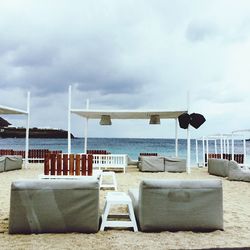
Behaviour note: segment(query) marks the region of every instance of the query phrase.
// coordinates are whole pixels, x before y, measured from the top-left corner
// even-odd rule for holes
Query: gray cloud
[[[119,109],[140,108],[186,108],[186,91],[195,92],[194,98],[197,103],[208,102],[211,107],[219,103],[225,106],[246,101],[246,96],[240,92],[248,93],[249,72],[244,67],[250,63],[245,55],[249,54],[249,4],[243,1],[231,2],[221,0],[217,1],[161,1],[154,2],[145,0],[112,1],[75,1],[71,4],[67,1],[37,1],[25,0],[20,2],[0,4],[0,88],[6,96],[10,89],[18,89],[11,102],[5,97],[0,95],[3,101],[18,107],[20,92],[30,90],[32,94],[33,115],[32,122],[37,126],[47,126],[48,119],[55,127],[65,127],[65,118],[67,114],[67,93],[69,84],[74,85],[74,107],[82,107],[88,97],[91,101],[91,107]],[[206,106],[192,104],[194,108],[206,110]],[[81,130],[76,124],[74,130]],[[221,11],[227,6],[227,12]]]

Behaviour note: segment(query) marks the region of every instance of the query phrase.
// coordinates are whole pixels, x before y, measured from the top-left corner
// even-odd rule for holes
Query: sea
[[[106,150],[114,154],[126,154],[133,160],[137,160],[140,153],[157,153],[169,157],[175,156],[175,139],[130,138],[88,138],[88,149],[102,150]],[[29,149],[39,149],[60,150],[64,153],[67,153],[68,145],[67,139],[37,139],[29,138]],[[25,150],[25,138],[0,138],[0,149],[4,149]],[[84,138],[75,138],[71,140],[71,149],[72,153],[84,153]],[[182,158],[186,158],[187,152],[187,143],[186,139],[178,139],[178,157]],[[196,165],[196,153],[195,140],[191,138],[191,165]],[[235,145],[234,147],[235,153],[243,153],[243,142],[239,141],[235,141]],[[198,162],[202,163],[202,142],[198,140]],[[247,162],[248,163],[250,159],[250,141],[247,141]],[[209,153],[215,153],[214,143],[212,140],[209,145]],[[220,142],[217,140],[217,152],[220,153]]]

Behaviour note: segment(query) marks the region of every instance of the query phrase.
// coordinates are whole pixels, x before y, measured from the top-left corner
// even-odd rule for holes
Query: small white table
[[[136,221],[133,208],[131,199],[130,198],[126,193],[122,192],[108,192],[107,194],[102,217],[102,223],[100,229],[102,231],[104,231],[105,227],[132,227],[134,231],[135,232],[139,231],[138,230]],[[128,208],[128,214],[110,214],[110,209],[112,205],[126,205]],[[107,217],[112,216],[123,216],[126,215],[129,217],[129,220],[112,220]]]
[[[115,191],[117,191],[117,183],[116,179],[115,172],[111,171],[105,172],[103,170],[100,176],[100,188],[114,188]],[[104,181],[105,177],[109,177],[111,180],[112,181],[108,183]]]

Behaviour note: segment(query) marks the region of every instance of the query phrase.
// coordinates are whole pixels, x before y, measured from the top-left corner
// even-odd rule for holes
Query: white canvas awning
[[[154,110],[119,110],[115,111],[111,110],[107,111],[108,110],[92,110],[76,109],[72,109],[71,112],[85,118],[92,119],[100,119],[102,115],[108,115],[113,119],[150,119],[151,114],[152,115],[159,115],[161,120],[162,119],[175,119],[179,116],[184,113],[187,113],[187,111],[174,111]]]
[[[87,99],[86,109],[72,109],[71,104],[71,86],[69,86],[69,91],[68,102],[69,103],[68,110],[68,153],[72,152],[71,151],[71,114],[75,114],[80,116],[86,119],[85,131],[84,152],[87,153],[87,149],[88,119],[100,119],[104,116],[110,116],[110,119],[149,119],[153,116],[159,116],[159,119],[175,119],[175,145],[176,157],[178,157],[178,117],[184,113],[188,113],[188,108],[187,110],[179,111],[155,110],[89,110],[89,103]],[[187,130],[187,172],[190,173],[190,142],[189,127]]]
[[[0,114],[7,114],[5,115],[11,114],[15,114],[13,115],[18,114],[29,114],[27,113],[29,112],[18,109],[8,107],[0,105]]]
[[[28,92],[27,95],[27,109],[26,111],[19,109],[14,108],[0,105],[0,115],[25,115],[27,116],[26,131],[25,148],[25,167],[27,167],[28,163],[28,158],[29,140],[29,130],[30,112],[30,92]]]

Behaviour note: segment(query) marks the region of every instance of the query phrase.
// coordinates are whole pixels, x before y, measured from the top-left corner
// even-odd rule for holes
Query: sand
[[[93,234],[72,233],[66,234],[12,235],[8,235],[8,224],[10,191],[10,186],[12,181],[20,179],[33,179],[43,172],[43,164],[30,164],[29,168],[15,171],[0,173],[0,249],[97,249],[159,249],[196,249],[218,247],[250,247],[250,183],[242,182],[231,182],[226,179],[214,176],[208,175],[206,168],[195,168],[189,176],[187,173],[141,173],[133,166],[129,166],[127,173],[117,173],[116,176],[118,184],[118,191],[122,191],[126,192],[130,187],[138,187],[141,180],[145,178],[190,179],[199,179],[204,178],[208,179],[219,178],[223,180],[223,195],[224,217],[224,231],[219,230],[207,233],[183,232],[176,232],[146,233],[139,232],[135,233],[129,229],[111,229]],[[100,190],[100,196],[101,200],[100,205],[100,212],[102,212],[104,201],[104,196],[110,190]],[[124,210],[124,207],[118,208],[119,209]]]

